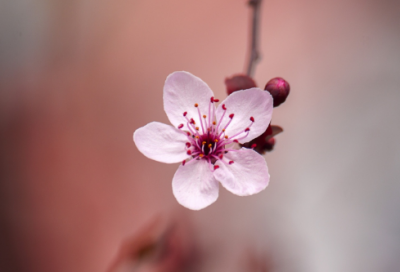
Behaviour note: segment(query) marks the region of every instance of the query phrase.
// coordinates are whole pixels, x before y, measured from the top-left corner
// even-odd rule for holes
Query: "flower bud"
[[[229,96],[233,92],[240,90],[244,90],[249,89],[255,87],[257,87],[255,81],[250,77],[246,75],[242,74],[237,74],[239,75],[235,75],[230,78],[226,78],[225,80],[225,84],[227,88],[227,92]]]
[[[273,96],[274,102],[273,106],[276,107],[283,103],[286,99],[289,94],[290,90],[290,86],[288,82],[282,78],[278,77],[271,79],[266,85],[264,89],[270,93]]]
[[[265,152],[272,151],[276,142],[274,136],[284,131],[281,127],[274,125],[269,125],[267,129],[263,134],[249,142],[242,145],[243,146],[247,148],[251,148],[255,144],[254,150],[260,154],[264,154]]]

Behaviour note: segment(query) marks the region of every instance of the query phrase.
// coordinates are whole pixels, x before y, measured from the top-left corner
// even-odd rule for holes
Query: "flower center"
[[[186,146],[187,154],[192,157],[190,162],[183,161],[182,164],[184,165],[193,161],[202,159],[208,162],[211,170],[213,171],[217,169],[219,165],[214,165],[217,160],[229,165],[235,163],[232,161],[228,161],[224,160],[224,154],[228,152],[233,152],[238,150],[231,149],[227,149],[226,146],[235,142],[238,143],[238,141],[247,137],[250,131],[250,128],[255,121],[254,117],[250,117],[250,124],[240,132],[230,136],[226,135],[226,130],[231,123],[234,117],[234,113],[229,113],[229,120],[223,128],[221,124],[228,108],[223,104],[222,107],[223,111],[224,111],[219,121],[215,119],[215,106],[212,104],[220,101],[211,96],[208,109],[208,115],[201,113],[198,103],[193,106],[197,108],[200,125],[184,111],[183,115],[188,123],[186,123],[188,131],[181,131],[186,134],[188,138],[188,142],[186,142]],[[177,129],[182,129],[185,124],[180,124]]]

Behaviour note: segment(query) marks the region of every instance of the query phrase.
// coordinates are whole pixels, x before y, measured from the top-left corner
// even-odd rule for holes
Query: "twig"
[[[251,37],[251,42],[247,70],[247,74],[248,76],[252,76],[255,70],[255,66],[258,60],[259,60],[260,54],[258,50],[258,41],[259,20],[260,8],[262,0],[250,0],[248,3],[253,10],[252,26]]]

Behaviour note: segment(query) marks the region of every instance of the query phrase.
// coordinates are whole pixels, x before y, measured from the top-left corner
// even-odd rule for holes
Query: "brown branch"
[[[247,74],[248,76],[252,76],[255,70],[255,66],[258,61],[260,57],[260,54],[258,49],[259,29],[259,17],[261,4],[262,0],[250,0],[248,3],[253,10],[252,26],[251,35],[251,40],[249,56],[248,64],[247,69]]]

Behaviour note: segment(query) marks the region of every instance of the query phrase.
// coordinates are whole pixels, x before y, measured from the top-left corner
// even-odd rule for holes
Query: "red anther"
[[[210,102],[213,103],[214,101],[214,97],[211,97]]]
[[[186,132],[188,137],[189,136],[191,135],[190,132]]]
[[[184,111],[183,116],[186,116],[187,114],[187,112],[185,112]]]
[[[188,149],[191,145],[191,143],[187,142],[186,141],[186,146]]]
[[[256,148],[257,144],[255,144],[255,143],[251,145],[252,150],[253,149]]]
[[[234,161],[229,161],[229,163],[230,165],[234,163]]]
[[[232,142],[239,143],[238,140],[234,139],[236,140],[232,140],[234,141]]]
[[[189,149],[187,152],[188,155],[191,155],[192,153],[191,149],[190,151]]]
[[[218,157],[221,159],[223,159],[223,154],[220,154]]]
[[[214,170],[218,169],[220,167],[218,165],[214,165]]]
[[[245,131],[246,132],[250,131],[250,128],[246,128]]]
[[[250,117],[250,121],[254,122],[255,121],[254,117]]]
[[[182,163],[183,167],[185,165],[186,161],[187,160],[183,160]]]
[[[182,127],[185,125],[181,124],[178,126],[178,129],[184,128]]]
[[[224,105],[226,104],[222,104],[222,106],[223,110],[227,110],[226,106]]]
[[[232,119],[234,116],[233,112],[232,114],[228,115],[230,116],[228,117]]]
[[[214,102],[219,102],[221,100],[217,99],[214,99],[213,103]]]
[[[193,118],[191,118],[190,121],[191,124],[195,124],[195,122]]]

